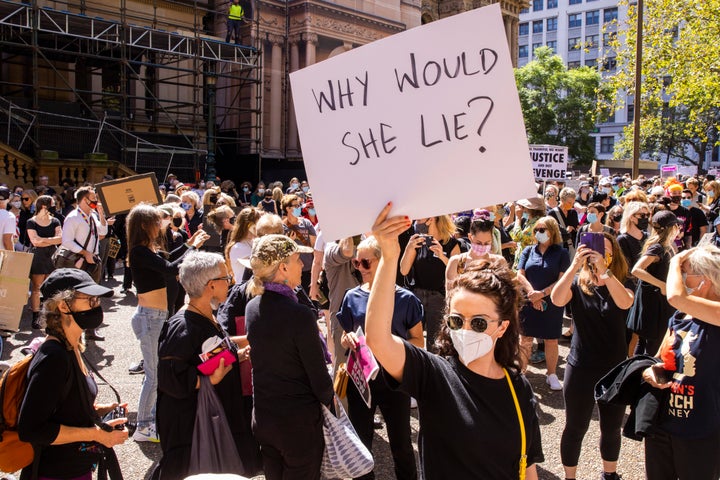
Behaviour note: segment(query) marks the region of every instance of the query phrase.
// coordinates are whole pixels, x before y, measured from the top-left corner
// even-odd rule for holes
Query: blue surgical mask
[[[184,202],[180,204],[181,208],[182,208],[186,211],[191,210],[189,209],[193,206],[189,203]]]
[[[523,212],[522,215],[522,219],[524,220],[528,220],[529,218],[529,213],[527,212]]]
[[[297,183],[292,183],[291,186],[292,189],[297,189],[299,186],[299,184]]]
[[[690,199],[682,199],[681,202],[681,206],[687,208],[689,208],[692,204],[692,200]]]
[[[619,191],[621,187],[620,185],[613,185],[613,187],[612,187],[614,191]]]
[[[496,217],[495,213],[491,212],[490,212],[489,216],[489,220],[492,221],[494,221]]]
[[[297,207],[292,210],[292,214],[296,217],[300,217],[302,215],[302,211],[301,207]]]
[[[708,191],[707,190],[706,194],[708,198],[714,198],[715,196],[715,192],[712,190]]]
[[[314,216],[316,213],[315,209],[308,209],[308,214],[312,216]]]
[[[306,186],[302,187],[302,189],[303,193],[307,193],[309,191],[309,187]]]
[[[603,187],[602,190],[605,193],[609,195],[613,193],[613,189],[609,187]]]
[[[247,187],[243,187],[242,189],[245,193],[249,192],[249,188]]]
[[[598,218],[598,215],[594,213],[589,213],[587,216],[587,222],[589,223],[593,223],[597,222]]]

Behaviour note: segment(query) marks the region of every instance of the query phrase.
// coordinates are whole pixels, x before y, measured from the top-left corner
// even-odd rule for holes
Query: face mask
[[[612,263],[613,257],[611,253],[610,252],[606,252],[605,257],[605,262],[607,267],[609,267]]]
[[[524,220],[528,220],[529,218],[529,213],[527,212],[523,212],[522,215],[522,219]]]
[[[16,201],[14,202],[10,202],[10,204],[13,208],[20,209],[21,207],[21,203],[20,201]]]
[[[542,232],[538,232],[534,235],[539,244],[546,243],[549,239],[549,235],[546,233]]]
[[[491,245],[490,245],[471,244],[471,250],[473,254],[480,255],[484,255],[490,252],[492,247]]]
[[[89,329],[94,329],[100,326],[103,321],[103,311],[101,306],[99,306],[83,312],[71,312],[70,314],[79,327],[84,330]]]
[[[170,223],[170,219],[162,219],[161,222],[161,229],[166,229]]]
[[[688,208],[691,206],[692,202],[692,200],[690,199],[681,199],[681,201],[680,203],[682,207]]]
[[[292,212],[293,216],[298,217],[300,217],[302,213],[302,209],[299,207],[297,207],[292,210]]]
[[[258,193],[261,197],[264,194],[265,190],[261,188],[258,189]]]
[[[249,192],[249,188],[247,187],[243,187],[242,189],[244,193],[248,193]]]
[[[691,288],[686,285],[687,273],[683,272],[682,275],[683,284],[685,288],[687,295],[691,295],[696,291],[703,285],[704,281],[704,280],[700,282],[697,287],[693,288]]]
[[[308,214],[312,216],[315,216],[316,212],[315,209],[308,209]]]
[[[614,216],[612,219],[614,222],[619,223],[622,219],[622,215],[616,215],[618,216]]]
[[[98,202],[96,201],[89,201],[88,204],[91,209],[96,209],[98,204]]]
[[[182,224],[183,219],[178,217],[174,218],[172,220],[173,225],[177,228],[179,228],[183,225]]]
[[[309,187],[305,187],[307,186],[303,187],[302,188],[303,193],[307,193],[309,191]]]
[[[715,192],[713,191],[707,191],[706,194],[708,198],[714,198],[715,196]]]
[[[216,203],[218,198],[217,195],[212,195],[208,197],[211,204],[215,204]]]
[[[613,185],[613,187],[612,187],[614,191],[619,191],[620,189],[620,185]]]
[[[181,208],[186,211],[189,211],[191,207],[191,204],[189,203],[184,202],[180,204]]]
[[[473,330],[460,329],[458,330],[450,330],[450,336],[454,347],[457,352],[462,363],[467,366],[473,361],[486,355],[491,351],[494,344],[494,340],[490,335],[473,331]]]
[[[641,230],[647,230],[647,229],[649,225],[649,219],[647,218],[640,218],[639,220],[638,218],[637,227]]]
[[[596,223],[598,220],[598,215],[594,213],[591,213],[587,215],[587,222],[592,223]]]
[[[603,187],[602,190],[605,193],[609,195],[613,193],[613,192],[612,188],[608,187]]]
[[[297,183],[292,183],[291,186],[292,189],[297,189],[299,186],[299,184]]]
[[[681,198],[681,197],[676,196],[672,196],[671,199],[672,203],[679,204],[680,204]]]

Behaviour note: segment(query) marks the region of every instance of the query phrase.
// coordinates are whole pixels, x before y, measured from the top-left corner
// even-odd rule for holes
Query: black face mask
[[[622,215],[617,215],[619,216],[615,216],[611,219],[615,222],[618,223],[622,220]]]
[[[177,228],[179,228],[183,225],[182,224],[183,219],[179,217],[175,217],[172,221],[173,225]]]
[[[70,312],[70,315],[82,330],[99,328],[103,321],[103,311],[101,306],[99,306],[89,310],[80,312]]]
[[[637,227],[641,230],[646,231],[649,225],[649,219],[647,218],[639,218],[637,223]]]
[[[210,197],[209,195],[209,200],[211,204],[215,204],[217,202],[217,198],[219,198],[215,195],[211,195]]]

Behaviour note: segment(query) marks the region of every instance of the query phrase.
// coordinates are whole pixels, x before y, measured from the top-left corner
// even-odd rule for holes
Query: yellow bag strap
[[[519,480],[525,480],[526,476],[527,461],[526,446],[526,436],[525,427],[521,410],[517,395],[507,369],[503,368],[504,374],[510,388],[519,421],[521,437],[521,453],[519,465]]]

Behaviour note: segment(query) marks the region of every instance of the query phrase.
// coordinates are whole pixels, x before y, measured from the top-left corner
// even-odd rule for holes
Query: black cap
[[[682,222],[677,218],[675,214],[668,210],[660,210],[653,216],[652,221],[653,228],[667,228],[674,225],[682,225]]]
[[[0,200],[6,200],[10,198],[11,197],[12,193],[8,187],[4,186],[0,186]]]
[[[111,297],[114,293],[112,289],[99,285],[93,280],[87,272],[73,268],[61,268],[53,271],[44,282],[40,288],[43,298],[49,298],[64,290],[74,290],[91,296],[106,297]]]
[[[617,176],[612,179],[612,184],[615,185],[623,183],[623,181],[622,177]]]

